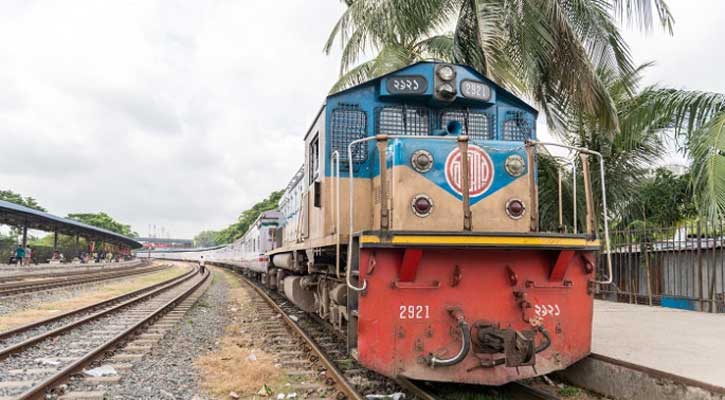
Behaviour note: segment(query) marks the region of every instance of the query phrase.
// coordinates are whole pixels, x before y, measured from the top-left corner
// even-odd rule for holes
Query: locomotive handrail
[[[573,193],[572,191],[573,215],[573,234],[577,234],[577,197],[576,168],[576,164],[573,160],[569,160],[563,157],[555,157],[555,159],[564,162],[568,164],[572,167],[572,185]],[[559,198],[560,206],[562,208],[562,199],[561,194]],[[561,170],[559,167],[559,173]]]
[[[340,159],[339,152],[336,150],[332,152],[331,158],[331,162],[333,165],[333,176],[335,184],[335,225],[336,247],[336,277],[340,279]]]
[[[604,280],[595,280],[594,282],[598,284],[611,284],[613,280],[613,273],[610,248],[610,241],[608,225],[608,212],[606,198],[605,173],[604,166],[604,160],[602,154],[596,151],[584,148],[557,143],[549,142],[542,142],[533,140],[529,140],[529,144],[545,146],[555,146],[568,149],[581,153],[589,154],[597,156],[600,162],[600,175],[602,194],[603,211],[604,227],[605,243],[608,277]]]
[[[350,216],[349,225],[349,242],[347,254],[346,283],[350,289],[359,292],[364,291],[367,287],[367,280],[363,280],[363,287],[358,287],[352,284],[351,277],[352,254],[354,229],[354,198],[353,194],[354,186],[353,182],[354,174],[352,149],[355,145],[373,140],[403,139],[444,140],[458,141],[458,136],[419,136],[399,135],[382,135],[371,136],[355,140],[350,142],[347,147],[348,159],[349,167],[348,171],[349,193],[349,212]],[[387,182],[381,182],[382,186]]]

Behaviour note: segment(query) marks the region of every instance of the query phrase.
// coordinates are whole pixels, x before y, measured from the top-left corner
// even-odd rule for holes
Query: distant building
[[[144,249],[172,248],[189,248],[193,247],[193,241],[190,239],[180,239],[158,238],[137,238],[136,240],[142,244]]]

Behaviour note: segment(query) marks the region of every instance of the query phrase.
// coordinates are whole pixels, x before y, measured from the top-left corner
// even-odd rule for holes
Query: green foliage
[[[114,232],[130,237],[138,237],[138,233],[131,231],[130,225],[126,225],[116,221],[106,213],[100,212],[98,213],[82,213],[68,214],[67,218]]]
[[[218,238],[220,233],[219,231],[205,230],[196,235],[193,239],[194,247],[211,247],[220,244]]]
[[[575,387],[565,385],[559,389],[559,395],[563,397],[572,397],[576,396],[580,393],[580,389]]]
[[[244,235],[244,234],[252,223],[257,219],[262,212],[275,209],[278,207],[279,200],[283,194],[282,190],[273,192],[265,199],[255,204],[249,209],[246,210],[241,213],[236,222],[218,233],[216,240],[217,244],[230,243]]]
[[[545,113],[551,126],[560,129],[568,109],[574,108],[595,116],[604,130],[599,133],[613,134],[618,126],[616,107],[595,70],[603,68],[625,74],[634,70],[630,52],[619,31],[618,22],[627,21],[648,30],[656,18],[665,30],[671,31],[673,21],[664,0],[580,0],[574,5],[564,0],[357,0],[348,2],[348,7],[333,28],[323,50],[328,54],[338,38],[342,47],[340,79],[333,88],[333,92],[384,74],[421,60],[430,59],[468,64],[500,84],[536,101]],[[360,56],[373,53],[373,59],[359,63]],[[445,32],[454,25],[453,32]]]
[[[639,221],[645,222],[649,226],[653,225],[663,227],[674,226],[678,223],[697,215],[697,210],[694,201],[689,173],[681,176],[676,176],[668,170],[661,168],[656,170],[654,176],[643,180],[637,193],[629,204],[622,216],[622,221],[631,221],[635,224]]]
[[[38,204],[36,200],[32,197],[28,196],[24,197],[21,195],[10,190],[0,190],[0,200],[8,201],[9,202],[27,207],[44,212],[48,211]]]
[[[725,95],[652,86],[640,90],[638,86],[643,72],[650,64],[644,64],[628,74],[617,74],[602,68],[598,73],[618,111],[619,128],[615,136],[600,135],[602,128],[596,116],[572,108],[565,118],[567,129],[559,136],[565,144],[592,149],[599,152],[604,156],[607,191],[606,195],[611,219],[621,227],[640,220],[652,225],[670,225],[691,217],[697,210],[702,217],[725,216],[725,157],[721,156],[725,146]],[[544,154],[539,168],[541,217],[542,227],[556,227],[558,223],[558,200],[555,162]],[[678,141],[687,145],[680,149],[693,159],[692,174],[677,177],[660,170],[650,179],[651,166],[660,161],[665,153],[666,141]],[[598,214],[602,209],[598,159],[590,156],[590,169]],[[567,171],[563,179],[564,193],[564,210],[571,210],[571,174]],[[577,194],[578,210],[584,210],[583,182],[579,178]],[[580,228],[584,226],[584,212],[578,214]],[[571,218],[567,211],[564,216],[565,224],[571,226]],[[581,176],[581,162],[576,159],[578,172]]]

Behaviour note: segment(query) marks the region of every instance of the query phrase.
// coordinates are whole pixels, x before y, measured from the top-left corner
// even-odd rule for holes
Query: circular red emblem
[[[468,145],[469,181],[469,196],[477,196],[483,194],[491,185],[493,181],[494,171],[494,167],[490,156],[480,147],[473,145]],[[461,184],[461,153],[458,147],[448,155],[445,166],[445,174],[447,182],[452,189],[460,195],[462,195]]]

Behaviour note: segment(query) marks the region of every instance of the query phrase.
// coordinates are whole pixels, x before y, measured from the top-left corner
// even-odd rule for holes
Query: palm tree
[[[604,85],[617,110],[620,127],[616,136],[600,135],[599,119],[582,111],[572,110],[563,118],[566,131],[560,132],[560,139],[566,143],[599,151],[605,158],[605,178],[607,182],[607,198],[614,220],[622,223],[635,219],[631,214],[638,200],[637,195],[647,173],[665,154],[665,144],[669,139],[684,144],[679,149],[692,160],[692,190],[700,207],[699,213],[703,217],[708,218],[725,216],[725,130],[725,94],[683,90],[654,86],[639,89],[642,73],[652,64],[645,64],[636,68],[630,73],[619,75],[605,69],[598,70],[598,78]],[[556,169],[554,160],[543,160],[540,168],[542,224],[550,229],[558,224]],[[564,200],[565,208],[570,210],[572,202],[570,182],[571,176],[567,175],[563,180],[566,196]],[[598,176],[593,173],[593,186],[596,191],[599,187]],[[579,209],[583,209],[583,193],[578,194]],[[565,214],[566,225],[572,225],[571,218]]]
[[[656,12],[662,27],[671,31],[673,20],[663,0],[349,0],[347,9],[333,28],[324,49],[328,54],[337,38],[342,43],[341,78],[331,91],[336,91],[423,59],[434,59],[469,64],[505,87],[534,100],[544,112],[551,127],[562,130],[562,118],[569,108],[583,110],[599,119],[603,132],[612,136],[618,125],[616,108],[605,87],[596,74],[596,70],[603,67],[625,74],[633,70],[629,49],[619,33],[616,20],[633,22],[644,29],[650,29]],[[357,64],[363,54],[374,53],[370,60]]]

